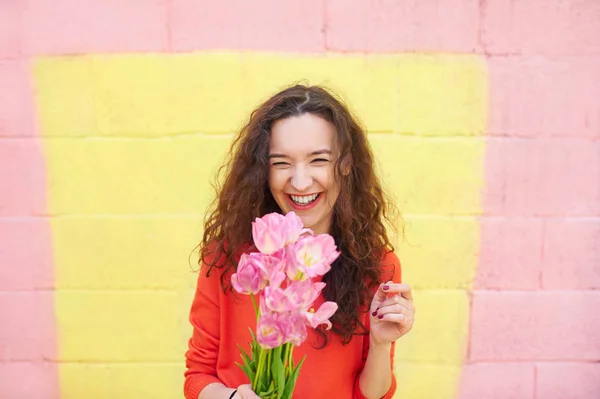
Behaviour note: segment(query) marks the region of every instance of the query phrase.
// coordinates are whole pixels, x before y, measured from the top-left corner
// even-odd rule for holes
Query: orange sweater
[[[190,314],[190,321],[193,326],[193,334],[189,342],[189,349],[186,353],[186,366],[184,392],[186,399],[196,399],[206,385],[217,382],[233,388],[249,382],[245,374],[235,363],[241,361],[240,353],[237,345],[239,344],[249,353],[250,332],[248,328],[256,329],[256,322],[252,303],[248,295],[224,293],[220,285],[220,269],[207,278],[203,270],[199,274],[196,291]],[[307,355],[296,384],[294,399],[334,398],[339,399],[366,399],[359,388],[358,377],[365,363],[369,344],[369,335],[355,335],[349,344],[344,346],[337,335],[332,334],[328,346],[322,349],[313,348],[318,336],[315,331],[309,328],[307,340],[300,346],[294,349],[293,355],[295,364],[305,355]],[[401,282],[401,266],[395,253],[388,253],[382,264],[384,282],[391,280]],[[363,309],[361,319],[362,323],[369,328],[370,320],[367,309]],[[397,388],[394,375],[391,388],[384,398],[391,398]],[[324,299],[322,294],[315,303],[316,307],[320,306]],[[393,366],[394,345],[390,357]]]

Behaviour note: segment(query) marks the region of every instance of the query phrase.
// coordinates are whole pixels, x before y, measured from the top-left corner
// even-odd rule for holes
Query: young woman
[[[307,340],[293,351],[296,361],[307,355],[295,388],[294,397],[300,399],[329,398],[391,398],[397,388],[393,368],[395,341],[412,329],[414,313],[410,286],[400,283],[402,269],[384,228],[391,209],[374,171],[373,158],[365,132],[341,101],[321,87],[296,85],[273,96],[252,113],[249,121],[232,145],[231,158],[225,170],[226,174],[206,223],[200,254],[201,269],[189,318],[194,328],[187,353],[184,391],[187,399],[258,398],[252,391],[245,375],[235,363],[241,361],[238,345],[250,342],[249,328],[255,329],[256,322],[250,297],[232,292],[229,282],[241,253],[249,250],[252,242],[251,222],[271,212],[287,213],[293,211],[301,218],[304,225],[317,233],[328,233],[333,236],[341,254],[322,279],[327,284],[316,304],[333,300],[340,306],[332,318],[333,328],[328,331],[310,329]]]

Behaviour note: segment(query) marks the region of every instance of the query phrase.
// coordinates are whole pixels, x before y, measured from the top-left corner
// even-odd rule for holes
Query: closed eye
[[[327,159],[321,158],[317,158],[312,161],[312,163],[326,163],[330,161]]]

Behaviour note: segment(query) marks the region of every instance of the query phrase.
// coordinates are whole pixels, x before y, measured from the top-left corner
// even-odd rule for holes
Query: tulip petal
[[[339,306],[334,302],[328,301],[323,303],[316,312],[305,312],[304,315],[306,322],[309,326],[313,328],[317,328],[321,324],[325,324],[328,331],[332,326],[331,322],[329,320],[337,310]]]

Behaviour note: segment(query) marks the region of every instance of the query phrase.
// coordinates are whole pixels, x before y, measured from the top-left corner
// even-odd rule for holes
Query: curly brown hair
[[[356,334],[365,334],[366,330],[360,321],[360,308],[369,305],[375,287],[382,279],[381,262],[387,251],[394,251],[385,226],[394,228],[396,210],[385,193],[375,172],[372,152],[364,129],[339,98],[323,87],[296,84],[274,95],[252,112],[249,119],[231,145],[230,158],[219,170],[215,187],[217,195],[207,213],[203,238],[200,244],[200,264],[207,265],[207,275],[217,268],[226,268],[221,275],[222,289],[231,289],[225,276],[235,271],[241,248],[247,248],[252,242],[251,224],[256,218],[272,212],[281,212],[270,191],[268,184],[270,130],[276,121],[308,113],[318,116],[332,123],[336,127],[339,155],[335,162],[335,177],[340,185],[340,193],[334,206],[331,231],[341,254],[323,280],[326,284],[323,294],[327,301],[334,301],[340,306],[332,318],[333,332],[340,335],[345,344]],[[329,338],[322,332],[325,347]]]

